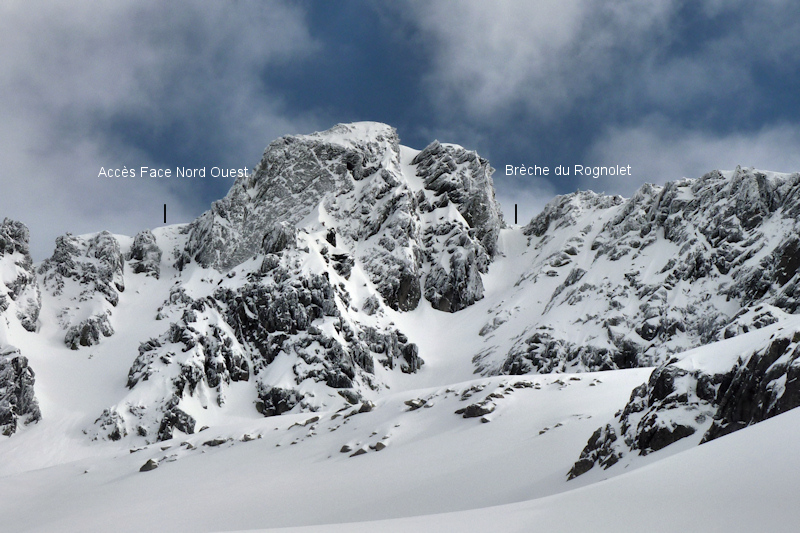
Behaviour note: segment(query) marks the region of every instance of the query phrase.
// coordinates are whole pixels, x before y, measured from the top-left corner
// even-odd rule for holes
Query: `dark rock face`
[[[496,407],[494,403],[490,401],[484,401],[482,402],[468,405],[467,407],[456,410],[454,414],[461,414],[463,418],[477,418],[492,413]]]
[[[105,313],[93,316],[77,325],[70,327],[65,336],[65,344],[75,351],[81,346],[87,347],[98,344],[102,336],[109,337],[114,334],[114,330],[109,321],[108,314]]]
[[[627,347],[621,341],[619,351],[614,351],[604,347],[600,348],[589,345],[582,345],[562,339],[554,338],[549,329],[542,328],[517,346],[510,357],[505,360],[502,367],[502,373],[512,375],[519,375],[536,372],[544,373],[569,371],[572,365],[578,364],[585,368],[589,368],[600,371],[622,368],[632,368],[637,366],[636,353],[636,347]]]
[[[446,240],[447,249],[452,251],[449,255],[448,268],[437,262],[432,267],[425,281],[425,297],[432,305],[436,309],[447,312],[455,312],[465,308],[482,298],[484,289],[480,274],[486,271],[488,262],[484,252],[471,241],[466,234],[459,232],[457,237]]]
[[[27,357],[18,355],[6,348],[4,353],[0,346],[0,431],[4,436],[9,436],[16,432],[20,422],[27,425],[41,420],[41,414],[34,392],[34,371],[29,367]]]
[[[158,279],[160,275],[160,266],[162,255],[162,250],[158,247],[155,236],[148,229],[136,235],[127,258],[131,268],[134,273],[143,273]]]
[[[568,479],[572,479],[587,472],[597,464],[605,469],[608,468],[617,462],[621,456],[615,449],[615,444],[618,438],[614,428],[609,424],[604,427],[598,428],[591,436],[579,459],[568,473]]]
[[[25,225],[19,222],[5,218],[0,226],[0,255],[4,256],[8,256],[19,253],[23,256],[29,256],[29,231]]]
[[[256,405],[259,412],[266,417],[280,415],[293,409],[300,401],[302,397],[298,392],[277,387],[273,387],[260,385],[258,394],[259,400]]]
[[[147,459],[149,460],[141,466],[139,472],[144,472],[151,471],[157,468],[158,468],[158,464],[155,460],[151,459]]]
[[[161,421],[158,431],[158,441],[168,440],[172,438],[176,429],[186,434],[193,434],[196,423],[195,419],[177,407],[178,399],[174,397],[167,405],[165,413]]]
[[[29,250],[29,232],[26,226],[18,222],[5,218],[0,226],[0,264],[6,263],[9,269],[13,269],[17,276],[6,285],[0,282],[0,315],[13,303],[16,310],[15,315],[25,329],[32,332],[36,331],[38,319],[41,307],[41,295],[36,280],[36,276]]]
[[[700,369],[687,370],[681,366],[681,362],[674,360],[654,370],[648,382],[634,389],[629,402],[615,417],[613,421],[593,434],[569,474],[570,479],[582,474],[597,465],[608,468],[633,451],[643,455],[660,450],[680,440],[694,435],[698,443],[703,443],[800,406],[800,386],[797,381],[800,356],[800,332],[780,328],[760,350],[742,354],[730,370],[719,373],[710,373]]]
[[[613,422],[599,429],[593,434],[568,476],[569,480],[586,472],[596,464],[606,469],[615,464],[627,454],[636,451],[640,455],[647,455],[695,433],[698,429],[707,427],[714,409],[714,394],[719,383],[700,371],[690,371],[668,364],[654,370],[648,382],[634,389],[627,405],[616,416]]]
[[[41,419],[41,413],[34,392],[35,374],[26,357],[20,354],[19,349],[7,343],[7,327],[15,317],[26,330],[36,332],[41,303],[41,297],[36,281],[36,276],[28,249],[29,235],[28,229],[22,224],[5,218],[0,226],[0,270],[3,274],[0,278],[0,433],[8,437],[16,432],[21,422],[25,425],[37,422]]]
[[[739,362],[731,371],[724,375],[716,397],[717,411],[712,425],[703,438],[703,443],[800,406],[800,351],[800,333],[796,333],[791,337],[776,338],[765,350]]]

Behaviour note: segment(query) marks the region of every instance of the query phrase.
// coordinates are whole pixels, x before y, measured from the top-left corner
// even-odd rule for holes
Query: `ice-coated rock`
[[[143,273],[158,279],[160,275],[160,266],[162,255],[162,251],[157,244],[155,236],[148,230],[144,230],[136,235],[130,250],[126,258],[129,262],[131,268],[134,273]]]

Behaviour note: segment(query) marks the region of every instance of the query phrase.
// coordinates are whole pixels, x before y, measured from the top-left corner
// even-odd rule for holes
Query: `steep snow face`
[[[785,175],[764,173],[751,169],[738,169],[732,173],[711,172],[699,179],[671,182],[662,187],[644,185],[630,200],[581,192],[557,198],[523,230],[528,237],[527,246],[516,251],[520,263],[527,265],[514,286],[490,312],[492,317],[483,328],[484,346],[474,359],[481,372],[509,374],[587,369],[598,370],[656,365],[667,360],[670,355],[767,325],[800,308],[800,240],[800,174]],[[510,347],[506,343],[509,338],[518,338]]]

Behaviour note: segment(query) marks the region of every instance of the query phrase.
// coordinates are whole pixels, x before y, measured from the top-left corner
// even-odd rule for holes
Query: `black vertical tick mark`
[[[164,204],[164,223],[168,222],[167,221],[166,216],[166,212],[167,208],[166,204]]]

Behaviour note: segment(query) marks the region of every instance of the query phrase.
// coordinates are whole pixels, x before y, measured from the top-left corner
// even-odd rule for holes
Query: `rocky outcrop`
[[[712,425],[703,437],[704,443],[800,406],[800,330],[791,335],[776,338],[766,348],[740,361],[728,372],[722,376],[715,400],[717,408]]]
[[[87,299],[96,293],[101,295],[113,306],[117,305],[120,292],[124,291],[124,280],[123,273],[124,263],[118,241],[109,233],[104,231],[88,239],[68,234],[58,237],[53,255],[44,261],[38,272],[43,276],[44,285],[56,296],[62,295],[69,279],[79,286],[79,297]]]
[[[571,480],[597,466],[607,469],[634,452],[644,456],[691,436],[695,444],[706,442],[800,406],[800,382],[797,378],[800,365],[800,331],[780,327],[775,334],[765,340],[763,347],[731,360],[731,368],[723,371],[707,371],[690,355],[683,361],[673,360],[654,370],[648,382],[634,389],[626,406],[607,424],[593,434],[568,475]],[[713,368],[720,366],[719,357],[711,357],[708,364]]]
[[[58,237],[53,255],[42,263],[38,271],[42,278],[45,289],[65,304],[58,313],[60,324],[66,331],[64,343],[72,349],[97,344],[102,338],[112,336],[114,331],[110,321],[114,308],[118,305],[120,293],[124,291],[124,260],[119,243],[113,235],[105,231],[88,238],[68,234]],[[142,237],[137,251],[143,251],[147,237]]]
[[[262,240],[261,251],[266,254],[278,254],[284,250],[296,247],[297,232],[295,228],[286,222],[269,225]]]
[[[41,305],[41,296],[36,281],[36,276],[28,248],[29,234],[27,227],[20,223],[5,218],[0,226],[0,433],[9,437],[18,430],[19,426],[37,422],[41,419],[41,413],[34,392],[35,374],[26,357],[21,354],[19,349],[10,344],[8,329],[12,321],[17,320],[21,326],[30,332],[36,332]]]
[[[496,253],[499,231],[504,225],[494,194],[489,163],[474,152],[434,142],[412,160],[423,189],[403,176],[399,138],[392,127],[375,123],[339,125],[327,131],[310,135],[285,137],[270,144],[252,176],[238,179],[227,196],[190,226],[188,242],[182,256],[224,271],[259,253],[274,254],[296,244],[295,224],[318,211],[318,229],[325,232],[325,240],[336,249],[337,271],[347,279],[354,268],[360,268],[368,275],[387,307],[402,311],[414,310],[423,296],[438,309],[454,313],[483,297],[481,274],[487,271],[488,263]],[[435,211],[442,214],[436,218],[428,215]]]
[[[160,266],[162,255],[162,251],[157,244],[155,236],[148,229],[137,234],[134,239],[130,250],[126,257],[129,263],[131,270],[135,273],[143,273],[157,279],[160,277]]]
[[[65,338],[65,344],[75,351],[82,346],[86,347],[95,345],[99,343],[102,337],[109,337],[114,334],[114,330],[109,321],[109,314],[103,313],[91,317],[68,329]]]
[[[293,409],[302,399],[302,395],[296,391],[282,388],[259,384],[258,397],[259,399],[256,405],[257,410],[266,417],[280,415]]]
[[[492,347],[483,348],[474,361],[483,374],[597,370],[659,365],[677,353],[762,327],[777,317],[800,309],[800,245],[797,236],[800,230],[800,174],[774,174],[739,168],[732,173],[711,172],[699,179],[670,182],[663,186],[644,185],[628,200],[583,191],[554,199],[523,231],[529,238],[530,268],[516,281],[519,287],[545,296],[539,306],[530,306],[527,313],[537,318],[522,331],[499,330],[519,339],[501,355]],[[486,332],[495,330],[494,322],[508,322],[507,310],[499,308],[486,325]],[[586,341],[574,342],[571,332],[579,326]]]
[[[0,226],[0,261],[4,274],[0,281],[0,315],[13,304],[14,309],[13,313],[25,329],[32,332],[36,331],[41,305],[41,297],[32,260],[29,251],[29,232],[26,226],[18,222],[5,218]]]
[[[115,439],[120,435],[138,435],[150,439],[164,440],[172,437],[174,430],[191,434],[197,422],[186,414],[198,405],[205,409],[225,407],[229,387],[235,382],[248,382],[258,399],[253,407],[265,416],[282,414],[290,410],[316,411],[331,399],[341,404],[350,396],[358,398],[362,389],[376,387],[375,363],[413,373],[423,365],[417,347],[396,329],[362,325],[349,317],[348,295],[330,281],[331,273],[314,274],[306,271],[304,260],[309,252],[297,249],[293,230],[287,231],[287,226],[276,226],[267,245],[272,252],[264,255],[261,265],[247,275],[247,281],[217,288],[207,297],[193,298],[182,288],[174,288],[158,312],[158,317],[171,320],[168,331],[143,343],[128,375],[129,399],[110,409],[95,422],[95,434],[101,438]],[[142,389],[154,390],[165,402],[140,407],[137,402]],[[329,395],[305,395],[300,384],[314,382],[332,390]],[[276,387],[270,372],[275,363],[289,371],[281,376],[281,387]]]
[[[314,210],[328,193],[349,191],[357,180],[379,170],[380,162],[388,151],[397,150],[398,138],[394,129],[384,125],[368,124],[365,131],[349,125],[340,125],[326,132],[304,136],[285,136],[268,145],[261,161],[249,176],[237,179],[227,196],[213,204],[212,209],[193,222],[186,250],[201,265],[227,270],[258,252],[268,228],[274,222],[296,224]]]
[[[9,436],[16,432],[20,424],[27,424],[38,422],[41,418],[41,413],[34,392],[35,374],[28,364],[27,358],[8,348],[0,348],[0,431],[4,436]]]
[[[504,225],[501,209],[495,198],[495,192],[491,176],[493,171],[488,162],[476,153],[454,145],[443,145],[435,140],[415,157],[411,164],[417,165],[417,175],[422,178],[426,189],[433,191],[441,202],[448,201],[454,204],[470,228],[474,230],[475,236],[485,251],[492,257],[497,253],[497,242],[500,230]]]

